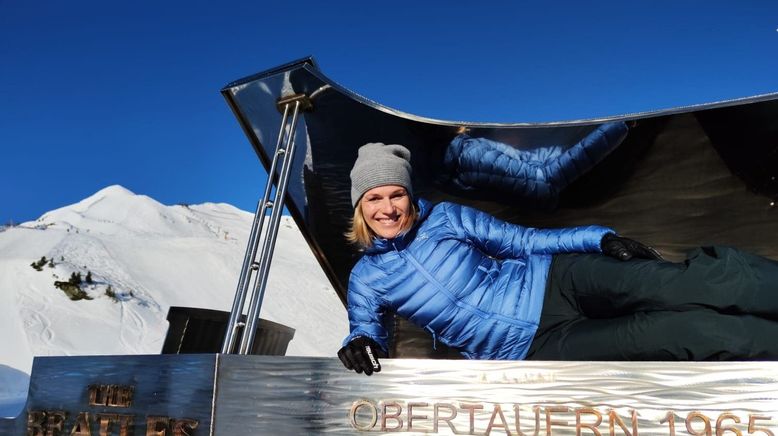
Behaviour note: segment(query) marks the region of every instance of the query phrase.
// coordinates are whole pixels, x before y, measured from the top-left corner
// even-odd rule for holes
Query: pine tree
[[[92,271],[88,271],[86,276],[85,279],[86,283],[91,284],[93,283],[93,280],[91,272]]]
[[[41,271],[43,266],[46,265],[47,261],[46,257],[42,255],[41,259],[36,262],[32,262],[31,266],[38,271]]]
[[[116,302],[120,301],[118,297],[110,284],[108,286],[105,291],[105,295],[111,298],[112,299]]]
[[[71,284],[78,286],[82,283],[82,277],[80,273],[73,272],[70,277],[68,281]]]

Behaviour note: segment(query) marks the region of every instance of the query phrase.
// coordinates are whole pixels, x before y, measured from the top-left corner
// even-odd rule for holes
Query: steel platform
[[[612,435],[773,436],[778,430],[778,362],[681,363],[661,362],[541,362],[384,359],[382,372],[369,377],[346,371],[336,358],[313,358],[202,354],[182,355],[43,357],[35,359],[27,404],[22,414],[14,420],[0,420],[0,435],[200,435],[401,434],[528,435]]]

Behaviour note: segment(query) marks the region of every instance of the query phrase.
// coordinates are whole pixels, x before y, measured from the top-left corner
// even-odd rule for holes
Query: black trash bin
[[[171,306],[167,316],[169,327],[162,350],[162,354],[219,353],[226,333],[230,312],[206,309]],[[263,319],[259,319],[255,340],[250,354],[284,356],[289,343],[294,336],[295,330],[290,327]],[[238,328],[237,344],[241,340],[243,329]],[[244,315],[241,321],[245,321]]]

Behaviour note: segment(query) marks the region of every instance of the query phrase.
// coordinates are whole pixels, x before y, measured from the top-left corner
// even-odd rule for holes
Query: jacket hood
[[[373,238],[371,246],[365,250],[365,254],[376,254],[386,252],[394,248],[401,249],[408,245],[413,240],[420,225],[429,215],[433,207],[432,203],[424,199],[419,198],[414,203],[418,208],[419,213],[416,221],[410,230],[397,236],[397,237],[389,239],[377,237]]]

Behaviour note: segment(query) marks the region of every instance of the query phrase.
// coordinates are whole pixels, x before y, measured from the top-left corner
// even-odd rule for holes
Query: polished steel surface
[[[36,358],[26,410],[15,420],[0,420],[0,435],[86,434],[174,435],[178,425],[182,435],[217,435],[382,434],[387,433],[476,434],[573,435],[687,435],[694,436],[753,435],[774,436],[778,430],[778,362],[673,363],[667,362],[541,362],[384,359],[382,372],[369,377],[345,370],[337,358],[319,358],[223,355],[168,355],[160,356],[105,356]]]
[[[28,399],[23,414],[14,421],[0,421],[0,434],[54,434],[118,434],[122,433],[138,435],[151,434],[174,434],[177,426],[182,431],[194,430],[194,434],[208,434],[211,425],[213,390],[217,355],[196,355],[118,356],[36,357],[33,364]],[[150,428],[167,433],[148,433]],[[99,431],[102,424],[106,432]],[[114,433],[108,433],[109,426]]]
[[[262,199],[258,203],[254,216],[251,229],[234,299],[221,352],[226,354],[232,353],[236,344],[238,323],[242,314],[253,269],[262,230],[267,209],[273,205],[269,203],[273,185],[272,179],[268,178]],[[274,175],[282,143],[284,130],[282,127],[279,131],[273,160],[268,173]],[[288,117],[289,109],[288,104],[284,109],[281,124],[285,125]]]
[[[259,319],[261,307],[264,297],[283,207],[283,200],[287,191],[289,179],[289,173],[295,154],[295,134],[298,117],[302,109],[302,101],[309,101],[305,98],[285,103],[282,112],[285,118],[291,106],[292,109],[292,119],[290,124],[281,126],[281,131],[286,131],[286,140],[283,148],[276,150],[276,160],[282,160],[281,171],[276,181],[276,194],[273,201],[269,226],[264,238],[262,249],[258,254],[259,258],[258,273],[250,300],[245,331],[241,343],[240,354],[248,354],[252,348],[256,333],[256,326]],[[274,177],[268,177],[267,185],[273,184]],[[271,169],[271,175],[275,176],[275,172]],[[240,315],[239,311],[236,315]]]
[[[336,91],[364,105],[398,117],[430,124],[465,126],[471,126],[481,128],[549,127],[576,124],[598,124],[609,120],[627,118],[644,118],[669,115],[725,107],[742,105],[771,100],[778,98],[778,92],[767,93],[756,95],[681,106],[669,108],[621,114],[605,117],[532,123],[522,122],[499,123],[458,120],[445,120],[425,117],[409,113],[384,105],[339,84],[325,75],[319,68],[313,57],[305,57],[229,83],[222,90],[235,89],[249,83],[261,81],[278,74],[287,73],[296,69],[304,69]]]
[[[519,434],[516,427],[517,409],[520,420],[519,428],[524,434],[571,435],[579,430],[584,434],[615,434],[609,429],[612,422],[616,434],[635,434],[634,425],[642,435],[668,435],[673,424],[676,433],[687,435],[759,434],[770,435],[778,431],[778,363],[758,362],[723,363],[615,362],[492,362],[405,359],[384,360],[382,372],[369,377],[346,371],[336,359],[244,356],[222,356],[220,360],[214,426],[215,434],[344,434],[408,432],[411,425],[411,434]]]

